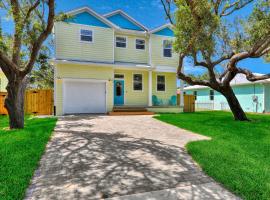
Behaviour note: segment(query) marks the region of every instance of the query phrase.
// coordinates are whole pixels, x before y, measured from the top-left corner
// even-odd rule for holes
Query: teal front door
[[[124,80],[114,80],[114,105],[124,105]]]

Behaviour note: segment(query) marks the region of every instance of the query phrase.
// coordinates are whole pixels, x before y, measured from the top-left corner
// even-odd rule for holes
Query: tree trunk
[[[8,94],[5,100],[5,108],[7,109],[9,116],[9,121],[10,129],[20,129],[24,128],[24,103],[25,95],[26,83],[25,78],[17,77],[11,77],[13,78],[9,80],[6,90],[7,89]]]
[[[239,102],[237,98],[234,93],[233,89],[229,86],[224,89],[223,89],[222,93],[225,97],[226,98],[232,112],[234,116],[234,119],[238,121],[249,121]]]

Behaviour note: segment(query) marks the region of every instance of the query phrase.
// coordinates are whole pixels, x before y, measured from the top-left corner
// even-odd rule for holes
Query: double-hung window
[[[133,74],[133,90],[136,91],[142,91],[143,89],[143,81],[142,74]]]
[[[136,39],[136,49],[143,50],[145,50],[145,40],[140,39]]]
[[[116,37],[116,47],[122,48],[126,48],[127,44],[126,46],[126,37],[118,37],[120,36]]]
[[[91,30],[81,29],[80,32],[80,41],[87,42],[92,42],[93,40],[93,32]]]
[[[166,57],[172,57],[172,41],[168,40],[163,40],[163,56]]]
[[[165,76],[163,75],[157,75],[157,91],[163,91],[163,93],[166,89],[165,80]]]

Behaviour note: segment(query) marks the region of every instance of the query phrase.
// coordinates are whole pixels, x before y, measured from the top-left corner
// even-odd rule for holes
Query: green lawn
[[[47,143],[51,135],[52,131],[55,126],[57,120],[54,118],[46,118],[40,119],[27,117],[26,122],[25,129],[21,130],[6,131],[4,128],[8,126],[8,122],[7,117],[0,116],[0,199],[10,200],[11,199],[23,199],[26,189],[36,168]]]
[[[188,151],[192,156],[200,165],[206,173],[235,193],[246,199],[270,199],[270,115],[261,115],[249,114],[248,117],[253,121],[249,122],[237,122],[233,120],[231,113],[227,112],[198,112],[196,113],[168,114],[162,114],[156,118],[163,121],[188,130],[208,136],[212,137],[212,141],[202,141],[192,142],[187,145]]]

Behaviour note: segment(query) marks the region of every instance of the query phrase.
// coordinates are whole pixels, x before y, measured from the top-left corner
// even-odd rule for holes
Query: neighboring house
[[[8,81],[5,75],[1,69],[0,70],[0,92],[6,92],[6,88]]]
[[[232,80],[231,85],[242,107],[245,112],[256,112],[261,113],[266,112],[270,112],[270,79],[254,82],[250,82],[246,79],[245,75],[239,74]],[[184,88],[185,94],[192,94],[196,96],[196,100],[195,105],[197,109],[225,110],[229,110],[229,106],[224,96],[221,94],[207,87],[203,86],[189,86]]]
[[[105,113],[111,111],[114,106],[137,106],[146,107],[152,111],[174,111],[181,112],[180,108],[176,106],[176,70],[178,62],[178,55],[172,51],[172,41],[175,39],[171,24],[166,24],[150,31],[150,30],[121,10],[117,10],[105,15],[100,15],[88,7],[84,7],[67,13],[72,17],[66,22],[56,22],[54,28],[55,52],[55,58],[52,62],[55,67],[55,106],[57,115],[76,113]]]

